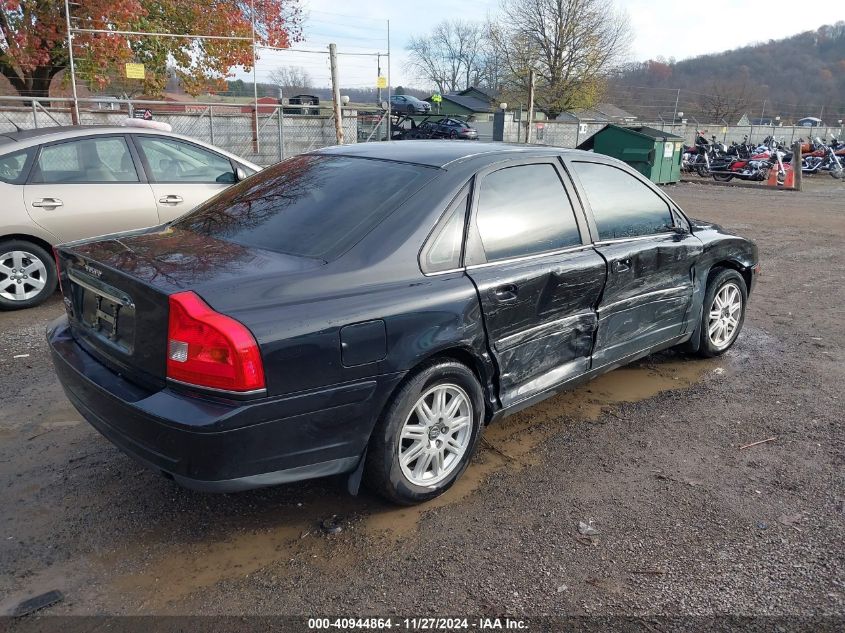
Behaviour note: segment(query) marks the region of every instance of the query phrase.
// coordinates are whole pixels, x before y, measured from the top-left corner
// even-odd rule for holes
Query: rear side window
[[[553,165],[542,163],[505,168],[487,175],[481,181],[476,218],[477,228],[488,262],[550,251],[582,244],[571,203],[556,170]]]
[[[461,265],[462,250],[466,213],[469,197],[469,190],[467,187],[450,206],[431,240],[424,250],[422,264],[425,272],[430,273],[458,269]]]
[[[12,184],[22,184],[25,180],[33,150],[31,148],[25,150],[0,156],[0,181]]]
[[[91,138],[45,146],[41,150],[37,160],[32,178],[32,183],[93,183],[116,182],[138,182],[138,176],[126,142],[122,136]]]
[[[353,246],[391,213],[415,191],[435,175],[437,170],[416,165],[343,156],[303,155],[281,162],[226,190],[176,222],[176,227],[245,245],[301,256],[331,261]]]
[[[655,234],[668,231],[673,222],[669,206],[660,196],[632,175],[613,166],[594,163],[572,162],[573,168],[585,191],[596,222],[600,240],[619,239]]]

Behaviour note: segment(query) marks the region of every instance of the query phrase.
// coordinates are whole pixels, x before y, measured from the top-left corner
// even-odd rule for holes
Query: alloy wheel
[[[15,250],[0,254],[0,297],[12,301],[23,301],[31,299],[39,294],[44,289],[48,278],[46,266],[38,257],[26,251]]]
[[[430,487],[441,482],[457,469],[470,444],[472,433],[473,409],[470,398],[461,387],[450,383],[437,384],[425,391],[417,401],[406,419],[401,431],[398,452],[399,463],[403,474],[410,483],[423,487]]]
[[[716,294],[710,307],[708,323],[708,336],[712,345],[718,349],[723,349],[730,345],[737,333],[742,313],[742,295],[738,286],[732,281],[722,286]]]

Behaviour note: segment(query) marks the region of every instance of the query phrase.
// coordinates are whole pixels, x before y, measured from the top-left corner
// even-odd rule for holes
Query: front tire
[[[700,328],[700,342],[698,354],[705,357],[713,357],[723,354],[734,344],[743,326],[747,301],[747,289],[745,281],[737,271],[730,269],[718,268],[711,272],[704,300]]]
[[[57,288],[57,275],[53,258],[41,247],[31,242],[20,240],[8,240],[0,243],[0,309],[7,310],[25,309],[39,305],[48,299]]]
[[[477,447],[483,419],[484,401],[481,387],[473,372],[464,365],[454,361],[435,361],[425,366],[398,391],[385,410],[373,433],[365,467],[365,481],[370,488],[394,503],[412,505],[433,499],[448,490],[466,469]]]

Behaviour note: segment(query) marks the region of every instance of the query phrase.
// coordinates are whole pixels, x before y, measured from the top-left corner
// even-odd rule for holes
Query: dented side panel
[[[692,235],[665,234],[646,239],[639,239],[596,246],[598,251],[607,261],[608,279],[598,310],[598,325],[592,366],[599,367],[684,333],[694,309],[693,302],[696,263],[703,250],[701,241]]]
[[[499,397],[503,406],[507,406],[587,369],[597,322],[595,308],[605,282],[606,262],[591,248],[587,247],[576,251],[547,255],[543,257],[474,268],[468,271],[476,286],[482,307],[490,350],[497,364],[499,376]]]

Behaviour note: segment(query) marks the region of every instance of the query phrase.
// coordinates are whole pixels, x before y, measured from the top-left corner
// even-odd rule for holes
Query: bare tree
[[[311,77],[307,70],[301,67],[295,66],[281,66],[276,68],[269,73],[269,79],[271,84],[277,86],[281,92],[281,96],[289,96],[301,93],[313,88],[313,82]]]
[[[536,103],[551,119],[569,109],[594,105],[601,97],[606,79],[623,59],[631,39],[631,31],[625,14],[616,10],[612,0],[503,0],[499,15],[490,21],[489,29],[491,41],[501,65],[502,93],[511,101],[524,101],[527,97],[529,72],[532,68],[536,74]]]
[[[457,20],[440,22],[429,36],[412,37],[407,49],[412,54],[406,65],[406,70],[420,74],[426,81],[435,85],[440,92],[451,92],[479,83],[482,73],[483,47],[485,32],[483,24]]]
[[[756,100],[757,95],[755,90],[751,88],[747,80],[737,81],[714,81],[707,94],[699,95],[698,106],[704,120],[714,122],[726,121],[730,123],[736,123],[741,116],[748,111],[750,103]]]

